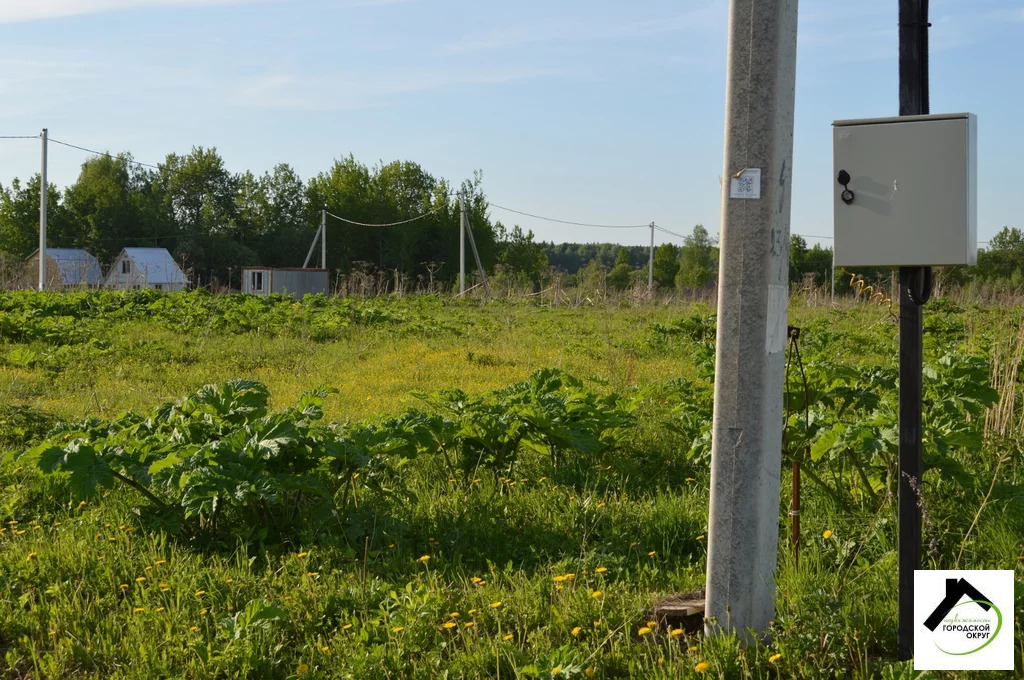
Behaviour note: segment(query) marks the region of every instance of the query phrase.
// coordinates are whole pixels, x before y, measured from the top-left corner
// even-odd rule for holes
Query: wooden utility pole
[[[727,94],[718,305],[706,599],[707,633],[734,632],[749,642],[750,631],[761,635],[774,617],[774,577],[778,554],[784,361],[787,336],[788,268],[798,0],[730,0]]]

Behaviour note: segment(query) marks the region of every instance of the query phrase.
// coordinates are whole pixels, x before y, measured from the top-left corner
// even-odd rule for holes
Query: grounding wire
[[[51,137],[48,141],[89,153],[114,159],[118,158],[118,157],[107,152],[98,151],[58,140]],[[137,165],[159,170],[159,166],[141,162],[128,158],[124,158],[124,161]]]
[[[578,226],[605,228],[630,229],[635,228],[649,228],[651,224],[625,225],[614,225],[577,222],[547,217],[518,210],[499,205],[489,201],[488,206],[491,207],[526,216],[547,221]]]
[[[325,214],[346,223],[366,227],[391,227],[406,224],[423,218],[438,212],[438,208],[409,219],[390,223],[375,224],[367,223],[363,223],[341,217],[325,210]]]

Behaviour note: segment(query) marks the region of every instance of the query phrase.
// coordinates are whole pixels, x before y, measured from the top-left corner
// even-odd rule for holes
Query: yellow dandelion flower
[[[460,616],[460,612],[456,611],[449,613],[449,617],[453,618],[457,618]]]
[[[431,555],[423,555],[417,559],[418,562],[426,563],[431,559]]]
[[[593,667],[588,667],[584,670],[584,674],[588,677],[593,677],[595,674]]]
[[[596,619],[593,623],[593,627],[598,630],[601,626],[601,621],[597,620]]]
[[[345,631],[346,631],[352,628],[352,624],[346,624],[342,626],[342,630]]]
[[[133,609],[133,613],[137,613],[144,612],[146,608],[142,607],[137,607]]]
[[[473,608],[475,609],[470,609],[468,610],[468,614],[471,615],[477,612],[477,609]]]
[[[692,482],[696,481],[695,478],[689,477],[688,477],[683,481],[688,482]]]
[[[83,500],[82,502],[81,500],[78,506],[79,508],[83,508],[86,507],[87,503],[87,502]]]
[[[144,571],[148,572],[149,571],[153,569],[154,568],[150,565],[146,565],[148,566],[144,567]]]
[[[641,636],[647,635],[647,634],[651,633],[651,628],[647,626],[643,626],[645,627],[641,627],[638,631],[638,634]]]
[[[442,627],[449,630],[457,626],[456,622],[449,621],[442,624]]]
[[[653,628],[657,627],[657,622],[652,620],[647,622],[647,626]]]
[[[578,626],[577,626],[572,629],[571,634],[573,637],[579,636],[582,631],[582,627]]]
[[[703,534],[696,536],[696,540],[703,540],[705,537],[705,535]]]
[[[768,658],[769,663],[774,663],[778,661],[782,656],[782,654],[781,653],[777,653],[773,655]]]
[[[357,472],[352,475],[352,479],[355,480],[356,480],[360,477],[360,473]]]
[[[7,528],[5,527],[0,527],[0,534],[6,532]]]
[[[404,626],[396,626],[392,628],[392,632],[394,633],[398,633],[404,630]]]
[[[676,637],[680,636],[684,632],[682,628],[675,628],[677,629],[673,629],[670,633],[671,636]]]
[[[542,483],[546,481],[547,479],[547,477],[542,477],[537,480],[539,482],[537,483]]]
[[[54,527],[58,527],[62,526],[62,523],[58,521],[53,522],[53,524]]]
[[[129,585],[127,584],[121,584],[120,587],[123,590],[127,590],[129,587]]]
[[[232,584],[234,579],[232,578],[227,578],[225,581],[226,584]]]
[[[825,530],[822,535],[824,539],[829,539],[832,535],[832,531],[830,530]]]
[[[476,478],[472,480],[472,484],[478,484],[482,481],[481,480],[480,478]]]
[[[512,635],[514,634],[507,634],[503,636],[503,640],[506,641],[512,640],[514,636]]]
[[[492,602],[490,606],[495,609],[499,608],[503,605],[501,601],[495,601],[497,602]]]
[[[695,671],[702,674],[707,672],[709,668],[708,662],[700,662],[695,665]]]
[[[30,561],[36,558],[38,553],[34,552],[30,552],[27,557],[25,561]]]
[[[569,573],[565,574],[565,580],[571,580],[575,579],[576,575],[575,573]]]
[[[305,664],[300,664],[297,668],[297,673],[302,674],[306,673],[308,670],[308,666]]]
[[[603,593],[603,592],[599,590],[596,590],[591,593],[591,597],[594,598],[598,598],[602,597]]]
[[[469,629],[470,628],[471,628],[476,624],[473,622],[469,622],[465,623],[465,628]]]
[[[162,559],[160,559],[153,562],[155,563],[153,564],[158,566],[166,563],[166,560]]]
[[[321,647],[321,651],[326,654],[329,650],[329,646],[325,645]]]
[[[595,569],[595,573],[602,574],[608,572],[607,568],[602,566]]]
[[[97,560],[102,561],[106,560],[105,559],[105,556],[97,556]]]
[[[297,554],[297,558],[304,558],[308,556],[308,552],[300,552]]]
[[[558,575],[560,576],[553,576],[552,580],[557,583],[564,582],[566,579],[566,577],[562,575]]]
[[[136,577],[135,580],[137,583],[141,583],[145,581],[147,577],[143,576],[138,576],[140,577]]]
[[[191,632],[197,632],[199,629],[199,627],[194,625],[189,628],[190,633]]]
[[[284,601],[289,601],[293,599],[292,596],[288,595],[283,596],[283,598]]]
[[[319,572],[307,572],[307,576],[315,578],[319,576]]]
[[[555,666],[551,671],[552,676],[557,675],[562,674],[562,670],[561,666]]]
[[[163,607],[158,607],[154,609],[154,612],[158,612],[157,613],[165,611],[165,608]]]
[[[596,507],[598,508],[602,508],[605,507],[606,503],[602,501],[603,502],[599,502]]]
[[[24,530],[14,530],[13,532],[15,536],[20,536],[26,533],[26,531]]]
[[[108,542],[116,542],[116,538],[112,537],[108,537]]]
[[[652,550],[648,552],[648,556],[651,557],[652,557],[656,556],[657,552],[654,550]]]
[[[564,586],[560,585],[556,585],[555,588],[559,591],[564,590]]]

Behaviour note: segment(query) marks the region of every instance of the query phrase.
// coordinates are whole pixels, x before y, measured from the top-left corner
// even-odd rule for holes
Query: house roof
[[[122,255],[132,260],[135,266],[136,271],[144,275],[149,283],[162,284],[183,284],[187,283],[183,273],[166,248],[142,248],[132,247],[123,249]]]
[[[62,285],[99,285],[102,281],[103,277],[98,260],[93,255],[82,249],[72,249],[46,248],[47,258],[52,259],[56,264]],[[33,256],[38,256],[38,248]]]

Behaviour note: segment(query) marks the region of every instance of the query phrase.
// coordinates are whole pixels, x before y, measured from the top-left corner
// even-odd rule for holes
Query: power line
[[[659,226],[659,225],[655,224],[655,229],[662,232],[681,238],[685,239],[687,237]]]
[[[40,139],[40,135],[4,135],[0,137],[0,139]]]
[[[489,202],[489,206],[510,212],[542,220],[564,224],[579,226],[603,228],[632,229],[630,228],[649,228],[651,224],[625,225],[612,225],[604,224],[584,223],[565,220],[547,217],[513,209]]]
[[[117,159],[118,157],[106,152],[97,151],[92,149],[61,141],[50,137],[48,141],[96,155],[103,156],[113,159]],[[145,163],[128,158],[122,158],[127,162],[137,165],[159,170],[159,166]]]
[[[435,209],[419,215],[415,217],[400,221],[389,223],[375,224],[367,223],[363,223],[341,217],[332,213],[325,211],[326,215],[328,215],[343,222],[357,226],[370,227],[391,227],[406,224],[423,218],[435,213],[439,210]]]

